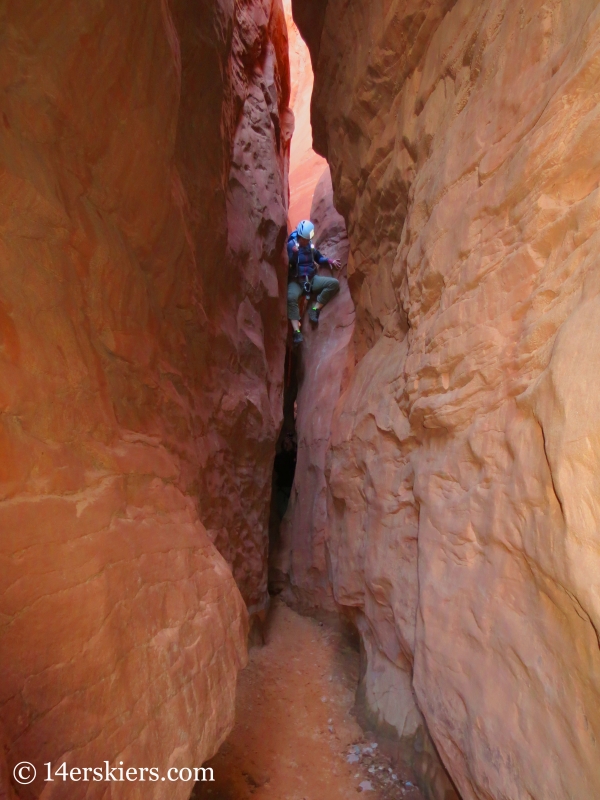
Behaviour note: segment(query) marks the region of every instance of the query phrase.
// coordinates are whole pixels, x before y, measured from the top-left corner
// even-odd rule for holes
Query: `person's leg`
[[[314,307],[320,309],[330,301],[340,290],[340,285],[338,280],[332,277],[315,276],[313,283],[313,292],[319,293],[318,294]]]
[[[288,284],[287,297],[287,310],[288,318],[291,322],[294,331],[300,331],[300,315],[299,304],[298,302],[303,292],[302,286],[298,283],[293,281]]]

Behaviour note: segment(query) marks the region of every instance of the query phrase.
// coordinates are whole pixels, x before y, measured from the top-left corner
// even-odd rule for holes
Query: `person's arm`
[[[340,270],[341,268],[341,262],[337,259],[335,260],[329,259],[322,255],[319,250],[315,249],[314,252],[314,259],[316,263],[320,266],[326,266]]]

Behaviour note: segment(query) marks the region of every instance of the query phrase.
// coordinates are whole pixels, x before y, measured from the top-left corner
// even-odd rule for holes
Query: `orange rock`
[[[274,444],[280,422],[285,323],[283,301],[290,121],[287,39],[283,10],[278,0],[229,3],[108,2],[81,7],[58,0],[44,4],[25,0],[3,7],[4,46],[0,53],[0,153],[0,405],[0,688],[8,773],[20,759],[34,762],[39,778],[18,797],[94,797],[106,794],[105,783],[45,784],[39,774],[44,762],[81,767],[123,762],[128,766],[198,766],[215,752],[232,725],[237,671],[245,662],[248,611],[265,608],[268,499]],[[188,797],[191,785],[160,782],[113,787],[114,797]],[[213,539],[228,557],[242,596]]]
[[[295,118],[295,129],[291,147],[290,178],[291,201],[289,211],[289,221],[293,230],[302,219],[310,218],[312,202],[316,186],[327,165],[324,159],[313,150],[310,110],[313,87],[313,73],[308,49],[298,30],[292,16],[291,0],[284,0],[284,6],[289,38],[291,82],[291,95],[290,102]]]
[[[365,690],[374,714],[410,738],[415,698],[444,763],[463,798],[600,797],[600,674],[598,577],[600,569],[596,492],[597,238],[599,164],[595,99],[600,84],[594,58],[600,42],[600,18],[595,1],[505,4],[497,0],[385,4],[332,0],[322,5],[325,25],[316,33],[307,27],[316,2],[294,0],[296,17],[310,34],[316,75],[313,118],[317,148],[330,161],[338,208],[347,219],[350,243],[349,280],[356,307],[355,372],[335,411],[329,456],[328,554],[336,600],[355,610],[368,657]],[[441,783],[433,796],[445,797]]]

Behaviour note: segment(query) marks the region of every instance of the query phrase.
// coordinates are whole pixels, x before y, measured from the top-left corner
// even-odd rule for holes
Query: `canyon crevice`
[[[295,119],[295,124],[290,156],[289,181],[291,189],[290,195],[289,222],[292,229],[303,219],[310,218],[311,207],[316,186],[321,176],[327,169],[327,162],[313,150],[311,117],[310,113],[314,79],[309,51],[293,19],[291,0],[284,0],[284,5],[289,41],[291,84],[290,103]]]
[[[283,0],[95,0],[91,2],[4,0],[0,12],[0,795],[13,800],[99,798],[185,800],[193,788],[188,782],[45,782],[41,764],[192,767],[212,758],[233,728],[237,676],[269,610],[268,584],[303,614],[341,615],[360,635],[362,672],[357,709],[415,768],[429,800],[591,800],[600,796],[600,363],[598,258],[600,203],[600,7],[595,0],[292,0],[293,16],[311,52],[313,147],[330,164],[310,197],[323,163],[312,151],[306,111],[311,72],[291,86],[287,13]],[[311,206],[319,248],[343,262],[341,289],[293,355],[286,319],[286,233]],[[284,419],[284,385],[297,387],[295,425],[299,451],[294,486],[275,551],[268,554],[273,462]],[[10,775],[21,760],[38,765],[37,780],[19,786]],[[302,111],[291,172],[292,102]],[[300,43],[294,38],[292,57],[302,67]]]

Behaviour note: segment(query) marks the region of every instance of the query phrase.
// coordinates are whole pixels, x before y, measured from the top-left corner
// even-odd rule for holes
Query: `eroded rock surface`
[[[196,3],[187,0],[77,4],[21,0],[1,6],[0,314],[1,416],[0,505],[0,704],[9,770],[20,761],[78,767],[123,761],[127,766],[196,767],[213,754],[232,726],[236,675],[244,662],[248,612],[265,608],[268,499],[274,440],[279,426],[285,329],[283,299],[289,141],[292,132],[285,18],[279,0]],[[106,783],[45,783],[17,788],[18,797],[98,797],[107,792]],[[187,797],[189,783],[113,783],[111,797]],[[231,564],[240,592],[213,540]]]
[[[290,196],[289,219],[290,225],[293,230],[301,220],[309,218],[314,194],[317,184],[327,165],[326,161],[314,151],[312,144],[312,132],[310,112],[314,78],[308,48],[301,36],[292,16],[292,0],[284,0],[284,6],[288,31],[290,60],[291,88],[290,105],[294,113],[295,123],[294,135],[291,145],[289,182],[291,190]]]
[[[316,77],[313,121],[318,148],[331,163],[337,207],[347,219],[350,244],[349,279],[356,306],[355,371],[334,415],[329,461],[327,549],[337,603],[355,610],[368,656],[366,691],[373,713],[409,738],[422,714],[444,763],[464,798],[559,800],[600,796],[600,511],[596,500],[599,447],[597,426],[599,157],[597,99],[599,88],[600,9],[594,0],[520,3],[489,0],[329,3],[294,0],[295,16],[312,49]],[[323,28],[308,25],[318,4],[323,16]]]

